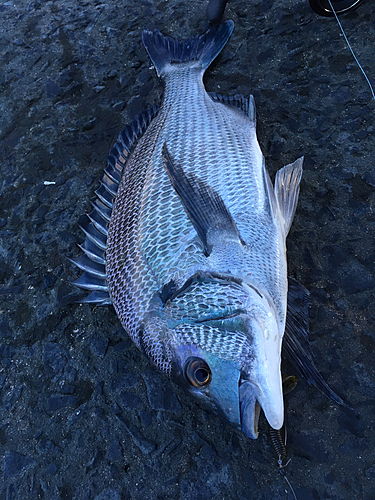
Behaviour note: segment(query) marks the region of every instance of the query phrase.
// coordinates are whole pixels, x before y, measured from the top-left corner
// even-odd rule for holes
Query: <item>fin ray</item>
[[[105,265],[106,261],[105,260],[105,251],[88,238],[86,238],[82,244],[77,246],[93,261],[104,265]]]
[[[80,303],[84,303],[97,304],[98,306],[111,305],[112,303],[108,292],[96,291],[94,291],[84,298],[78,301]]]
[[[105,173],[104,174],[102,177],[100,182],[103,187],[114,197],[116,196],[118,188],[118,184],[112,181],[109,176]]]
[[[345,402],[342,398],[333,391],[325,381],[314,363],[308,339],[308,333],[309,329],[308,322],[309,292],[297,281],[289,277],[288,305],[285,331],[283,339],[283,351],[291,362],[306,380],[308,384],[313,385],[323,394],[336,403],[347,408],[352,410],[352,407]]]
[[[112,211],[114,198],[104,187],[102,183],[99,188],[95,191],[95,193],[100,200],[107,206],[109,207]]]
[[[91,201],[91,203],[94,209],[106,222],[109,222],[111,217],[111,209],[105,205],[97,198],[95,200]]]
[[[113,156],[108,156],[107,159],[107,166],[104,171],[108,176],[113,181],[119,184],[121,180],[122,169],[118,167],[122,167],[123,166],[118,163],[120,162],[116,162]]]
[[[287,235],[291,226],[297,205],[300,187],[300,183],[302,175],[303,156],[290,164],[285,166],[276,173],[275,184],[274,191],[280,212],[284,220],[285,236]]]
[[[92,212],[86,215],[98,231],[107,237],[108,233],[107,225],[107,221],[102,217],[96,208],[94,208]]]
[[[112,213],[113,205],[126,163],[128,157],[150,123],[158,112],[159,107],[154,105],[142,112],[120,133],[117,141],[107,157],[107,164],[100,182],[100,186],[96,192],[96,198],[91,203],[94,209],[88,214],[84,225],[80,226],[86,237],[82,245],[78,245],[84,254],[68,260],[84,271],[82,275],[72,283],[76,286],[93,292],[80,302],[85,303],[95,303],[99,305],[111,304],[106,283],[105,256],[108,228]]]
[[[224,96],[215,92],[208,92],[209,95],[213,101],[217,102],[237,108],[244,112],[254,124],[255,127],[256,123],[256,114],[255,101],[252,95],[247,98],[241,94],[237,94],[233,96]]]
[[[88,271],[89,273],[101,278],[105,279],[106,275],[105,268],[104,264],[100,264],[92,260],[85,254],[80,256],[68,259],[80,269],[84,271]]]
[[[108,288],[104,279],[98,277],[92,274],[87,271],[83,271],[85,272],[77,279],[71,282],[73,284],[78,287],[86,290],[108,292]]]
[[[97,246],[103,250],[107,249],[106,248],[106,236],[99,232],[94,225],[91,222],[84,226],[79,226],[81,229],[92,242]]]

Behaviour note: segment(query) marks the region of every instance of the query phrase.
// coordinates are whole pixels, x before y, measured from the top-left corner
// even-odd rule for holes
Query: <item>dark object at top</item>
[[[330,0],[309,0],[311,8],[318,14],[327,17],[334,17],[334,11],[338,14],[344,13],[357,8],[363,3],[363,0]],[[228,0],[209,0],[206,11],[208,21],[213,24],[219,24],[223,16],[226,5]]]
[[[209,22],[213,24],[219,24],[223,16],[226,4],[228,0],[209,0],[209,1],[206,12],[207,17]]]
[[[318,14],[327,17],[333,17],[334,13],[332,9],[333,8],[337,15],[352,10],[356,9],[364,0],[331,0],[332,8],[328,0],[309,0],[310,5],[313,10]]]

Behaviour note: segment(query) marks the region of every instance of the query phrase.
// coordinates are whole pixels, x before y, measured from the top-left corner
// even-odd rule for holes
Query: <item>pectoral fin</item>
[[[308,339],[308,334],[309,330],[308,321],[309,292],[297,281],[289,277],[289,284],[287,308],[287,315],[285,331],[283,339],[283,351],[291,362],[310,385],[314,385],[319,391],[336,403],[349,409],[353,409],[351,406],[344,402],[342,398],[335,393],[324,380],[314,363]]]
[[[287,235],[291,226],[297,205],[302,174],[303,156],[291,164],[285,166],[276,173],[274,191],[280,212],[284,220],[285,236]]]
[[[163,145],[163,156],[167,173],[176,192],[180,198],[186,212],[204,246],[205,255],[209,256],[212,250],[215,238],[215,234],[221,233],[224,237],[237,238],[240,243],[244,245],[234,221],[224,202],[218,193],[211,187],[191,173],[186,174],[180,165],[174,162],[169,153],[166,144]]]

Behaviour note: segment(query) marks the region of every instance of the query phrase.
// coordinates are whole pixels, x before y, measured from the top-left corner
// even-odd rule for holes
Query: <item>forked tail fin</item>
[[[163,36],[158,30],[150,31],[144,30],[142,36],[144,45],[156,69],[158,76],[163,76],[170,68],[172,64],[192,61],[196,61],[198,66],[205,70],[217,56],[221,51],[227,42],[233,30],[234,26],[234,22],[230,20],[217,27],[212,27],[202,35],[192,37],[183,41],[179,41],[169,37]]]

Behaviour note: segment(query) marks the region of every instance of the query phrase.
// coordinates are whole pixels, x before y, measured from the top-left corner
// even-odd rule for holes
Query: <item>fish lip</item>
[[[255,401],[254,416],[254,434],[256,437],[257,438],[259,434],[258,426],[259,424],[259,419],[261,411],[261,406],[257,400]]]
[[[257,395],[259,392],[259,388],[253,383],[247,380],[242,380],[241,378],[239,386],[239,399],[241,423],[241,431],[251,439],[257,439],[259,434],[258,426],[261,408],[261,406],[257,399]]]
[[[261,409],[262,409],[270,427],[277,430],[281,428],[283,424],[283,418],[284,414],[282,405],[282,412],[274,411],[274,409],[262,392],[259,385],[253,381],[241,377],[239,384],[240,426],[242,432],[250,438],[253,439],[257,439],[259,433],[258,428],[259,417]]]

